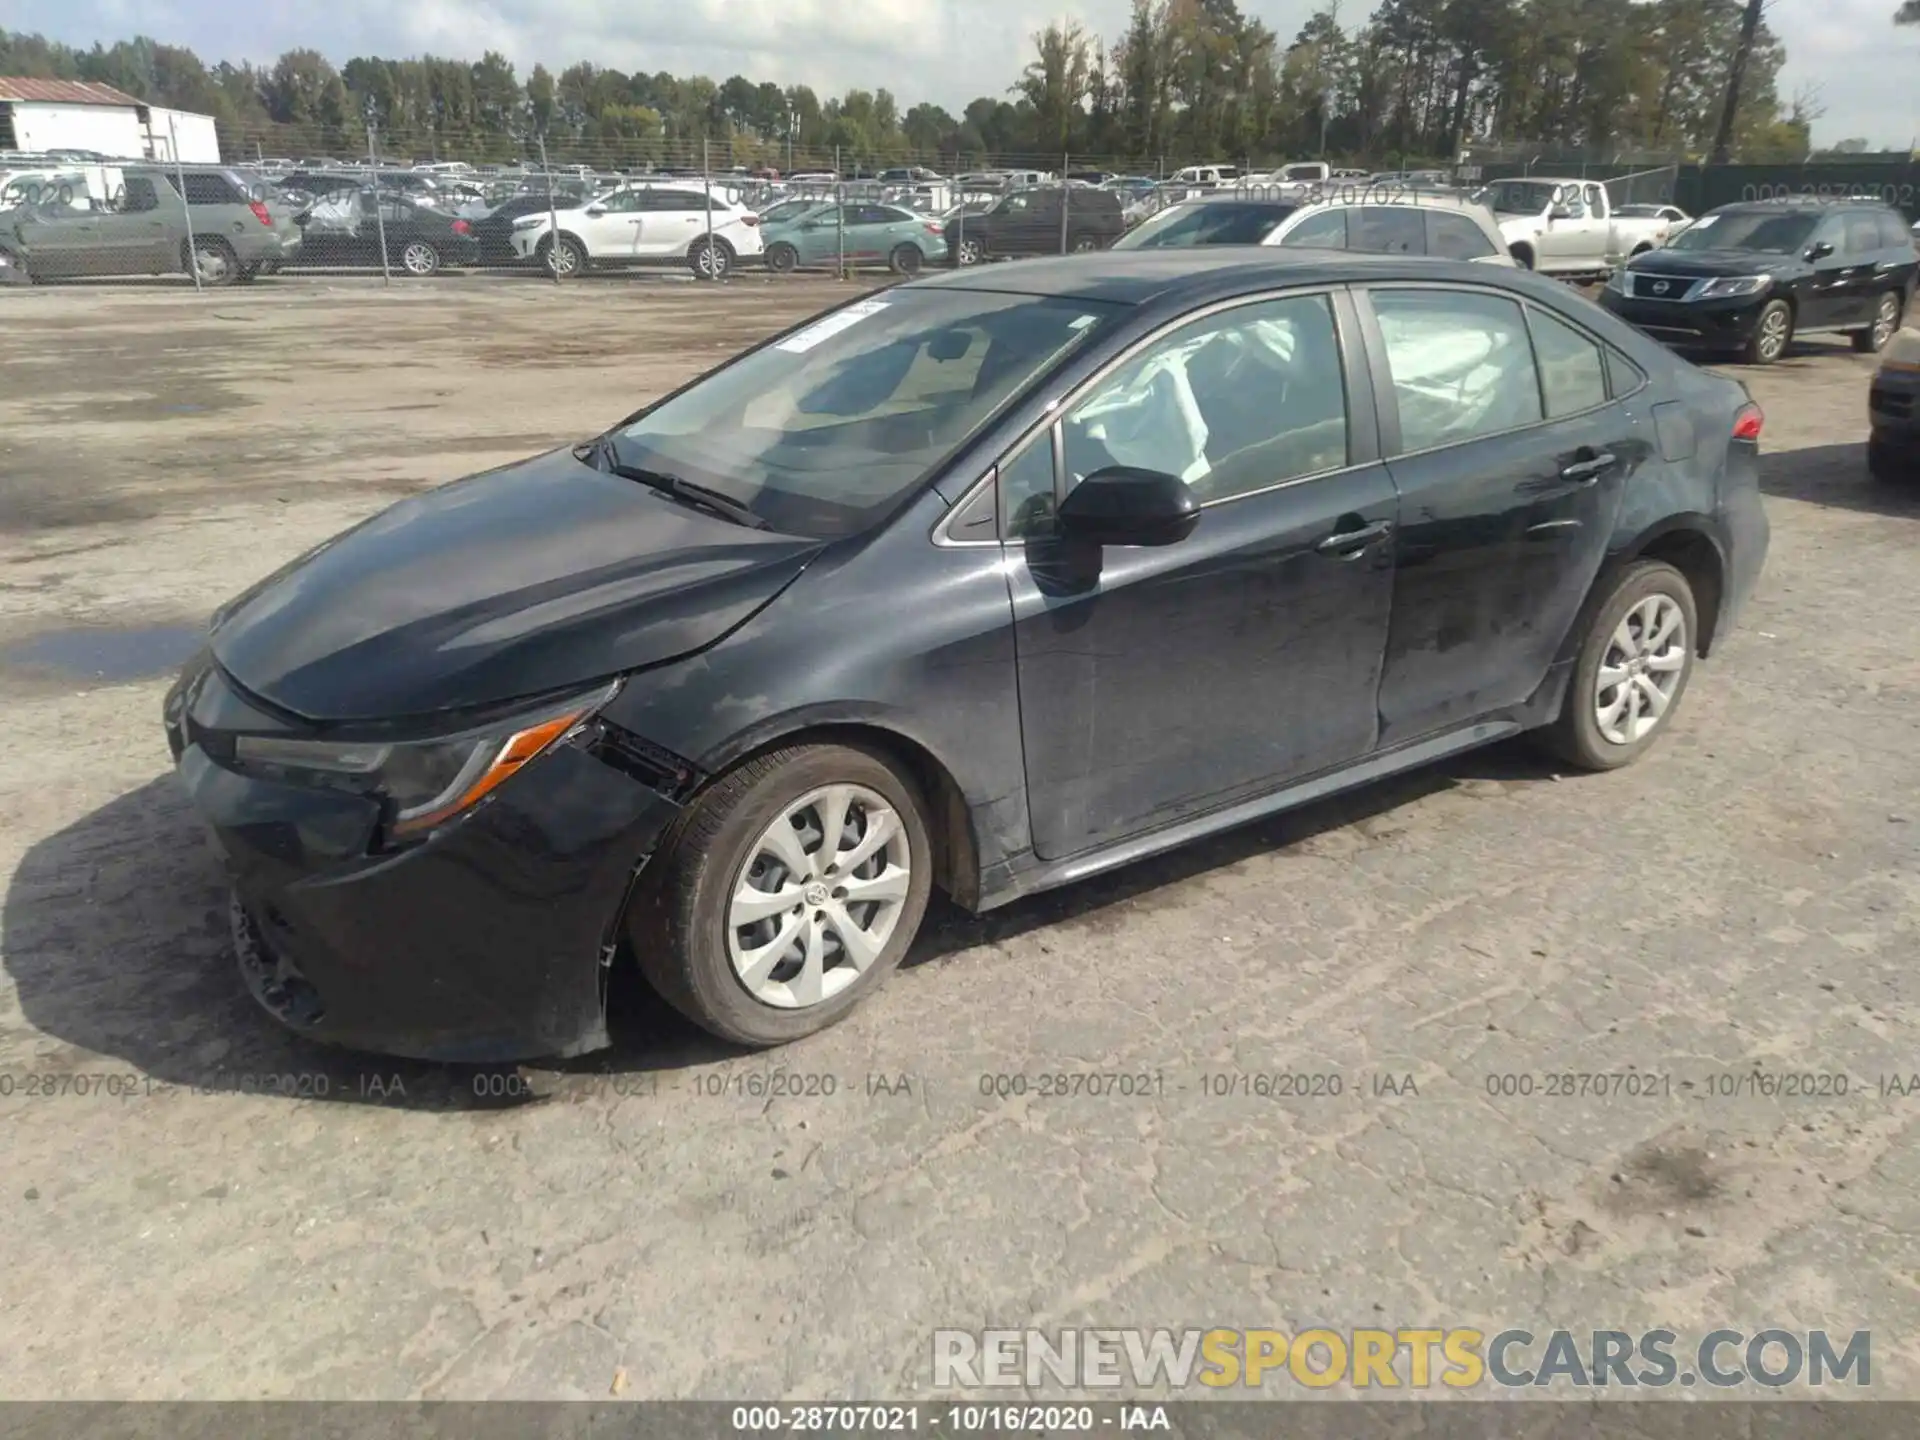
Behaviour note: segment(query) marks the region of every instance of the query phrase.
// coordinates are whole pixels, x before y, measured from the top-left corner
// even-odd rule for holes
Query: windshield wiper
[[[575,458],[613,475],[646,485],[681,501],[746,527],[763,530],[772,528],[769,522],[742,503],[723,493],[671,473],[627,465],[619,460],[610,436],[603,435],[574,449]]]

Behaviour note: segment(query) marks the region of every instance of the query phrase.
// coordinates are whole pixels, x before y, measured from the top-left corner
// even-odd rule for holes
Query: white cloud
[[[968,0],[540,0],[406,0],[13,0],[9,28],[40,31],[78,45],[143,32],[192,47],[206,58],[268,59],[286,49],[307,44],[341,60],[358,53],[476,55],[486,48],[500,49],[524,70],[537,60],[557,68],[581,59],[616,68],[810,84],[825,95],[853,87],[890,89],[904,106],[928,98],[956,110],[977,95],[1004,95],[1028,57],[1030,35],[1053,19],[1075,18],[1100,37],[1115,38],[1126,24],[1127,0],[993,0],[984,6]],[[1858,135],[1882,144],[1904,146],[1920,129],[1920,31],[1890,25],[1898,0],[1826,0],[1822,5],[1771,6],[1769,22],[1783,37],[1790,57],[1782,88],[1813,87],[1827,110],[1815,131],[1822,142]],[[1314,7],[1314,0],[1242,0],[1243,8],[1289,40]]]

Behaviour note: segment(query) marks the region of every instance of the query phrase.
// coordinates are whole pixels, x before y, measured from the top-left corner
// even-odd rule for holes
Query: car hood
[[[1645,270],[1670,275],[1708,277],[1723,277],[1765,274],[1777,275],[1803,266],[1793,255],[1751,250],[1680,250],[1669,246],[1635,257],[1628,264],[1628,268],[1636,271]]]
[[[704,513],[640,484],[593,469],[562,450],[448,485],[397,504],[268,577],[217,613],[209,640],[215,657],[244,689],[293,714],[321,722],[391,720],[512,701],[668,661],[711,645],[769,603],[824,546],[820,541],[753,530]]]

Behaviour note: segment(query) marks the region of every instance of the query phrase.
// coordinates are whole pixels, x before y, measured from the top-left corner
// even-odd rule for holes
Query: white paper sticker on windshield
[[[878,300],[860,302],[829,315],[780,342],[774,348],[793,353],[805,353],[831,337],[849,328],[866,318],[887,308],[887,302]]]

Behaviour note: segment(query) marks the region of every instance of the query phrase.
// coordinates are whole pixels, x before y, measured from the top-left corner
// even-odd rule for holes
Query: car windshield
[[[782,532],[830,538],[862,531],[1007,403],[1125,311],[1098,302],[938,288],[899,289],[834,310],[714,373],[613,433],[620,463],[691,480],[737,500]]]
[[[1797,252],[1807,245],[1819,221],[1816,215],[1750,212],[1704,216],[1669,242],[1669,248],[1682,251],[1729,250],[1785,254]]]
[[[1554,203],[1555,193],[1560,187],[1548,182],[1506,180],[1492,184],[1484,191],[1484,202],[1497,214],[1520,215],[1538,215]]]
[[[1257,245],[1298,207],[1267,203],[1212,202],[1175,206],[1148,219],[1113,245],[1113,249],[1174,248],[1207,245]]]

